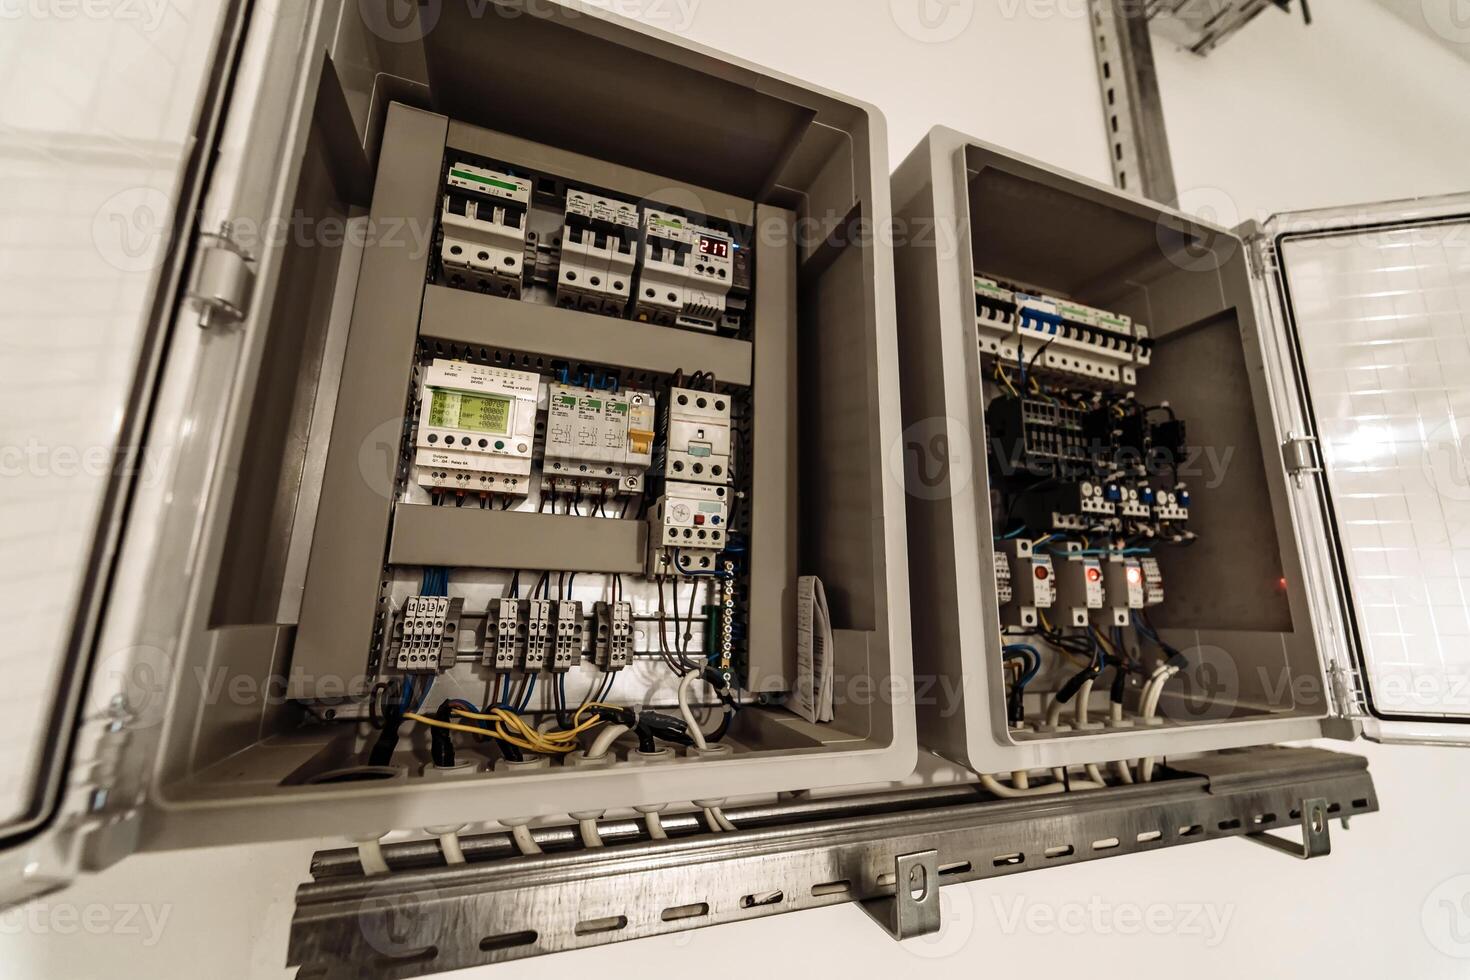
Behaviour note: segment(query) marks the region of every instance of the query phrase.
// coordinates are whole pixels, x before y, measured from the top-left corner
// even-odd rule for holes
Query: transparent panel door
[[[0,677],[0,741],[0,839],[38,824],[56,788],[69,737],[68,717],[84,672],[87,624],[102,593],[113,524],[131,480],[147,475],[148,459],[136,449],[147,398],[138,381],[166,258],[205,81],[213,62],[225,0],[173,0],[167,4],[29,5],[4,19],[0,43],[0,210],[4,217],[0,246],[0,345],[0,566],[6,600],[0,606]]]
[[[1269,227],[1278,266],[1280,298],[1296,348],[1325,473],[1330,532],[1351,598],[1351,614],[1370,735],[1409,740],[1470,739],[1470,207],[1460,199],[1276,218]]]

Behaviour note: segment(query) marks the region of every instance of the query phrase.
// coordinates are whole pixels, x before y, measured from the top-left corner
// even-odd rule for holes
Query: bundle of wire
[[[491,737],[530,752],[548,755],[566,754],[579,749],[578,737],[602,723],[603,719],[595,714],[599,709],[618,710],[613,706],[592,702],[580,706],[571,718],[571,728],[543,732],[530,725],[519,715],[505,708],[495,707],[486,712],[478,712],[456,707],[450,713],[454,718],[469,722],[483,722],[493,726],[465,724],[458,721],[443,721],[415,712],[407,713],[404,718],[431,727]],[[585,717],[590,712],[594,712],[593,717]]]

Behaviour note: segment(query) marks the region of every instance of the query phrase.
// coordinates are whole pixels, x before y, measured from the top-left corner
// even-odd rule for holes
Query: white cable
[[[357,841],[357,847],[360,864],[365,875],[387,874],[390,870],[382,850],[380,839],[379,838]]]
[[[1080,730],[1084,730],[1088,727],[1089,719],[1090,698],[1094,687],[1094,679],[1084,681],[1076,697],[1075,715],[1076,727]]]
[[[1126,785],[1130,785],[1134,784],[1134,778],[1127,762],[1121,760],[1114,763],[1114,768],[1121,782]]]
[[[1158,677],[1149,694],[1145,706],[1146,716],[1150,718],[1157,716],[1159,703],[1163,692],[1169,681],[1173,679],[1180,672],[1178,667],[1165,667],[1162,674]]]
[[[729,832],[735,832],[739,830],[725,815],[721,807],[710,807],[710,811],[723,830]]]
[[[1145,688],[1141,708],[1140,717],[1145,721],[1153,719],[1157,714],[1159,701],[1165,686],[1179,672],[1179,668],[1165,664],[1156,669]],[[1151,783],[1156,757],[1143,757],[1138,762],[1138,782]]]
[[[1114,726],[1119,726],[1125,721],[1124,710],[1124,705],[1120,702],[1113,702],[1110,707],[1110,723]]]
[[[606,756],[618,738],[631,731],[631,727],[621,724],[609,724],[601,729],[586,752],[586,759],[591,760],[600,760]]]
[[[696,670],[690,670],[681,681],[678,690],[679,709],[682,717],[688,727],[689,733],[698,749],[705,750],[708,746],[700,724],[695,719],[689,704],[689,697],[692,686],[700,677],[700,672]]]
[[[669,838],[662,824],[660,816],[657,811],[649,811],[644,814],[646,827],[650,838],[656,840],[664,840]]]
[[[1052,731],[1056,731],[1059,727],[1061,716],[1065,706],[1064,702],[1060,701],[1056,695],[1054,695],[1049,706],[1046,721],[1047,728]]]
[[[1107,786],[1106,781],[1096,764],[1089,763],[1084,766],[1084,771],[1090,780],[1102,786]]]
[[[467,863],[463,853],[460,840],[456,832],[451,832],[439,836],[440,845],[447,865],[458,865]]]
[[[578,821],[580,835],[584,846],[590,848],[603,847],[597,820],[593,818],[583,818]]]
[[[457,865],[466,863],[458,834],[460,830],[464,829],[464,825],[425,827],[426,832],[435,836],[438,840],[447,865]]]
[[[1013,786],[1017,789],[1021,790],[1025,790],[1029,788],[1029,772],[1025,770],[1018,770],[1013,772],[1011,777]]]
[[[532,836],[529,827],[525,824],[519,824],[512,827],[512,838],[521,854],[526,855],[533,855],[542,853],[541,849]]]
[[[705,821],[708,827],[711,832],[722,832],[724,828],[720,824],[715,815],[712,807],[704,807],[702,810]]]
[[[1065,785],[1060,782],[1054,782],[1041,786],[1022,789],[1007,787],[1002,784],[992,776],[981,773],[980,780],[982,785],[987,791],[1000,798],[1008,799],[1060,794],[1066,791]]]

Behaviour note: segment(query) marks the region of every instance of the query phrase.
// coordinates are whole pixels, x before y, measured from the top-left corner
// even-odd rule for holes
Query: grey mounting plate
[[[314,881],[299,888],[287,962],[303,977],[358,976],[405,978],[853,901],[897,900],[895,906],[869,905],[899,937],[919,935],[938,922],[937,885],[971,881],[1201,841],[1250,835],[1290,825],[1303,798],[1324,801],[1328,816],[1376,812],[1377,798],[1364,759],[1321,750],[1266,748],[1207,756],[1175,764],[1163,782],[1024,800],[993,800],[973,786],[952,786],[725,809],[739,832],[712,834],[691,814],[670,815],[662,821],[670,839],[650,842],[640,820],[608,820],[598,825],[604,848],[583,849],[575,826],[536,828],[532,833],[543,855],[520,857],[506,833],[463,838],[467,864],[447,868],[436,840],[414,841],[384,847],[390,874],[364,877],[353,849],[321,853],[313,863]],[[923,868],[924,902],[894,895],[915,867]]]

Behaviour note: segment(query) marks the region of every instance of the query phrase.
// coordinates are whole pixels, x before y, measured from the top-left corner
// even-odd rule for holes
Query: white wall
[[[1470,808],[1470,753],[1366,746],[1385,810],[1335,834],[1336,854],[1308,865],[1242,841],[1223,841],[944,890],[946,930],[934,939],[894,945],[857,908],[843,907],[559,956],[468,975],[487,977],[563,977],[571,974],[742,977],[779,970],[851,975],[1138,977],[1185,970],[1196,979],[1323,974],[1447,978],[1470,974],[1470,952],[1470,878],[1464,815]],[[1172,51],[1158,52],[1176,168],[1185,198],[1247,217],[1283,210],[1470,189],[1470,66],[1366,0],[1314,4],[1317,26],[1269,13],[1205,61]],[[928,44],[897,26],[921,0],[697,0],[689,37],[879,105],[888,116],[894,163],[938,122],[1105,181],[1109,175],[1089,34],[1076,0],[922,0],[953,17],[932,30],[953,38]],[[314,843],[136,859],[75,889],[64,899],[73,909],[145,902],[167,920],[155,944],[145,923],[134,935],[96,934],[43,914],[19,935],[0,918],[0,958],[9,976],[59,978],[170,976],[202,968],[219,976],[278,977],[294,890]],[[1127,934],[1133,912],[1169,918],[1169,927]],[[654,20],[673,0],[640,0]]]

